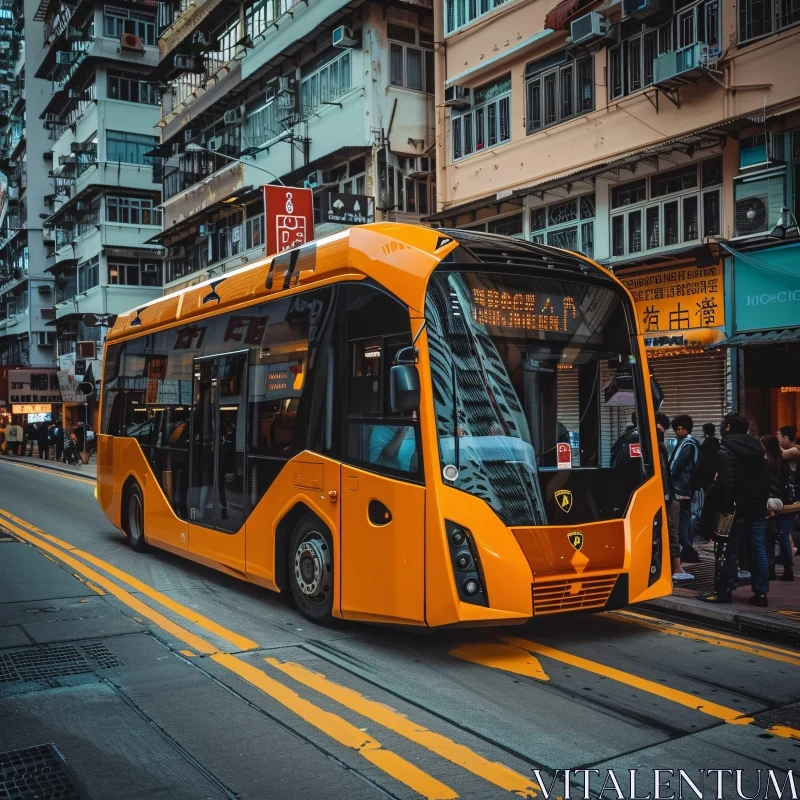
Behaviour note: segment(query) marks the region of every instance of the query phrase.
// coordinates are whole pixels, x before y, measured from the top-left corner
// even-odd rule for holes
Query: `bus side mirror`
[[[409,411],[417,409],[420,402],[420,383],[418,370],[415,364],[402,364],[390,367],[390,404],[392,412]]]

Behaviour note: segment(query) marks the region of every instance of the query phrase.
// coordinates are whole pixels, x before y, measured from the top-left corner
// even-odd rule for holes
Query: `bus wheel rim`
[[[310,533],[299,545],[296,550],[294,562],[295,578],[302,593],[311,602],[317,604],[324,604],[331,593],[330,580],[330,553],[327,543],[316,533]]]
[[[129,520],[131,536],[135,539],[139,539],[142,534],[142,505],[139,497],[134,493],[131,497],[129,508]]]

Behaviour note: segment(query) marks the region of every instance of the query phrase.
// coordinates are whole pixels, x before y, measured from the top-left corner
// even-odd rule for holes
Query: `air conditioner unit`
[[[339,26],[332,31],[332,45],[335,47],[350,48],[357,47],[359,43],[359,40],[351,29],[345,26]]]
[[[59,164],[63,166],[64,165],[73,165],[77,162],[77,158],[74,154],[70,153],[70,154],[63,155],[59,157]]]
[[[76,344],[76,354],[78,358],[94,360],[96,357],[96,342],[92,340],[87,340],[85,341],[78,341]]]
[[[97,144],[91,140],[86,142],[71,142],[70,148],[73,153],[95,153],[97,149]]]
[[[433,163],[431,158],[427,157],[418,157],[416,158],[407,160],[406,176],[411,177],[419,175],[425,175],[430,174],[433,170]]]
[[[655,58],[653,69],[653,85],[664,88],[673,88],[685,84],[702,73],[708,63],[708,47],[703,43],[696,43],[680,49],[669,51]]]
[[[769,195],[763,194],[740,199],[735,202],[735,236],[743,236],[765,232],[769,229],[770,213]]]
[[[219,136],[220,137],[212,137],[208,140],[207,145],[207,149],[215,152],[219,150],[222,145],[223,141],[223,137]]]
[[[75,60],[77,54],[73,52],[69,51],[58,51],[56,54],[56,63],[60,65],[71,65]]]
[[[123,33],[120,37],[120,47],[123,49],[138,51],[144,51],[144,45],[141,39],[137,35],[130,33]]]
[[[238,125],[242,124],[243,119],[242,114],[240,109],[236,108],[224,112],[224,125]]]
[[[321,170],[315,170],[307,175],[307,176],[303,183],[303,187],[312,189],[317,188],[323,185],[323,174]]]
[[[56,342],[55,331],[37,331],[37,344],[41,347],[45,347],[54,346]]]
[[[471,89],[454,85],[445,88],[444,101],[444,105],[453,108],[460,109],[469,108],[471,105]]]
[[[572,44],[576,45],[585,43],[604,36],[608,32],[609,22],[607,18],[601,15],[597,11],[592,11],[573,20],[570,27],[571,32]]]
[[[202,237],[203,236],[208,236],[212,235],[216,233],[216,223],[212,223],[199,224],[198,231],[198,235]]]
[[[753,167],[762,168],[769,166],[771,162],[784,162],[783,134],[775,134],[771,132],[766,132],[766,136],[760,135],[745,137],[740,140],[739,147],[739,163],[740,169],[748,169]]]
[[[628,18],[645,19],[660,14],[668,13],[673,5],[669,2],[669,9],[665,0],[622,0],[622,14],[623,18]]]
[[[176,54],[173,59],[173,67],[177,70],[195,73],[199,73],[203,71],[202,59],[197,59],[190,55],[180,54]]]

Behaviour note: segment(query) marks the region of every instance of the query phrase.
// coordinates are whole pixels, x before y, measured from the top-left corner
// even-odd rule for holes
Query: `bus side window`
[[[348,380],[346,449],[348,461],[364,465],[376,472],[417,477],[421,469],[419,450],[419,430],[416,412],[406,412],[393,415],[389,406],[389,372],[397,351],[411,343],[409,311],[396,300],[385,293],[368,286],[350,286],[348,290],[347,315],[347,336]]]

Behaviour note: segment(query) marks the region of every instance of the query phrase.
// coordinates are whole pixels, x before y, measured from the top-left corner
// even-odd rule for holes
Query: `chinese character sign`
[[[687,267],[632,275],[618,276],[632,293],[636,307],[640,333],[673,332],[725,326],[723,268],[720,264],[708,267]]]
[[[572,333],[578,326],[578,311],[574,297],[558,295],[548,292],[536,293],[513,291],[501,291],[479,288],[472,288],[473,309],[471,314],[476,322],[494,327],[563,333]]]
[[[314,239],[313,196],[311,189],[270,185],[264,185],[264,191],[267,251],[269,255],[279,253],[306,243]]]

